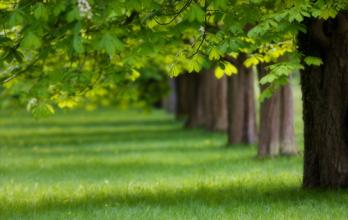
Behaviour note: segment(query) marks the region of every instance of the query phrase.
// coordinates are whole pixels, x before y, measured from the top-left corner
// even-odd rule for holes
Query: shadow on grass
[[[51,198],[41,199],[34,204],[31,202],[21,202],[7,206],[7,208],[0,206],[0,214],[12,216],[34,213],[39,214],[44,212],[65,210],[84,209],[102,208],[106,205],[119,207],[120,206],[130,207],[140,205],[146,205],[155,207],[188,206],[193,202],[198,205],[232,208],[261,206],[265,208],[272,206],[274,204],[281,204],[287,207],[296,206],[300,206],[304,204],[315,205],[319,205],[323,203],[333,206],[344,206],[347,201],[347,192],[339,191],[329,191],[302,190],[297,187],[288,187],[284,186],[281,188],[268,187],[267,190],[250,187],[244,187],[232,184],[225,186],[218,186],[212,187],[205,184],[195,188],[162,189],[155,191],[148,189],[143,189],[138,192],[108,192],[92,193],[82,197],[66,199],[50,197]]]
[[[122,143],[126,144],[129,142],[136,142],[143,143],[149,141],[177,141],[191,139],[189,140],[202,139],[202,136],[210,137],[215,136],[202,131],[192,131],[188,132],[179,127],[169,128],[149,129],[145,128],[133,129],[127,131],[107,129],[109,130],[100,130],[96,129],[90,130],[66,130],[50,131],[38,133],[35,132],[23,134],[0,135],[1,140],[0,141],[2,146],[22,147],[45,146],[60,146],[73,147],[70,145],[83,145],[87,146],[98,143],[98,144],[102,145],[106,143]]]
[[[86,178],[99,179],[105,176],[122,178],[122,174],[127,174],[131,173],[138,178],[151,173],[161,173],[161,178],[178,175],[190,175],[203,170],[205,175],[210,175],[219,169],[229,174],[240,170],[245,173],[255,168],[260,161],[252,159],[254,155],[252,151],[240,152],[234,156],[226,153],[228,149],[221,147],[225,140],[225,136],[220,134],[213,134],[199,130],[183,130],[178,123],[168,120],[150,120],[97,122],[93,121],[72,122],[45,122],[39,125],[25,124],[19,128],[31,129],[30,132],[0,135],[0,144],[16,149],[10,153],[20,153],[27,157],[13,166],[1,167],[0,171],[9,181],[9,177],[19,180],[18,176],[37,178],[41,182],[52,183],[73,177],[78,180]],[[212,185],[196,182],[200,180],[193,178],[190,187],[178,185],[172,188],[166,186],[154,188],[144,188],[126,189],[114,187],[104,191],[102,185],[83,194],[76,195],[62,194],[45,195],[45,192],[39,193],[36,198],[12,200],[2,199],[5,203],[0,204],[0,216],[11,216],[16,218],[21,215],[77,209],[83,209],[104,208],[106,203],[112,206],[132,206],[143,205],[168,207],[173,206],[188,206],[193,203],[215,206],[236,207],[247,207],[259,204],[287,203],[289,205],[295,205],[302,202],[325,202],[331,199],[333,204],[344,204],[344,197],[337,193],[317,194],[285,186],[278,188],[271,185],[266,188],[248,187],[235,182],[228,185]],[[138,161],[136,157],[122,158],[130,154],[137,154],[144,158]],[[236,165],[242,162],[255,164],[247,167]],[[32,162],[39,158],[43,160],[42,167],[37,163]],[[169,155],[178,153],[172,162]],[[218,151],[218,156],[210,156]],[[14,132],[17,124],[12,126]],[[34,130],[38,128],[44,128],[39,131]],[[149,180],[154,176],[149,175]],[[234,165],[234,169],[228,169]],[[112,144],[107,146],[103,144]],[[204,144],[207,139],[208,143]]]
[[[212,157],[208,154],[221,151],[217,148],[212,150],[207,149],[203,150],[191,151],[194,158],[187,157],[188,152],[180,151],[177,160],[174,161],[158,158],[161,155],[156,154],[150,157],[154,159],[147,159],[143,157],[140,160],[136,158],[128,157],[124,159],[114,158],[116,159],[108,159],[104,156],[98,159],[97,156],[93,157],[91,161],[88,158],[76,157],[70,160],[66,161],[60,159],[56,162],[51,162],[51,157],[45,157],[45,160],[40,164],[34,163],[3,167],[0,166],[0,173],[4,176],[9,176],[12,178],[26,178],[30,176],[33,178],[44,177],[51,180],[55,179],[56,181],[68,180],[72,177],[82,179],[94,179],[101,175],[113,177],[124,175],[131,173],[136,176],[161,173],[165,176],[174,172],[179,172],[193,173],[203,169],[207,172],[213,172],[217,169],[221,169],[222,165],[224,167],[234,166],[234,171],[242,168],[245,173],[256,168],[252,166],[246,167],[237,166],[235,165],[246,160],[249,164],[254,162],[256,167],[258,160],[253,160],[251,154],[240,155],[237,157]],[[180,162],[180,155],[184,159]],[[169,152],[166,156],[170,155],[173,152]]]
[[[63,129],[75,127],[79,128],[80,127],[88,128],[93,127],[91,128],[106,127],[113,127],[113,128],[129,126],[166,126],[176,124],[182,124],[172,119],[159,119],[137,120],[119,120],[111,119],[108,121],[96,121],[89,119],[76,121],[72,120],[68,120],[44,121],[26,121],[12,122],[3,126],[10,129],[23,128],[28,128],[32,129],[39,128],[59,128]]]
[[[206,153],[227,152],[231,149],[225,148],[224,149],[224,145],[217,144],[203,145],[196,145],[200,143],[198,142],[192,143],[188,142],[174,145],[163,142],[161,146],[159,141],[157,144],[153,144],[153,146],[142,146],[141,143],[132,145],[125,145],[121,147],[116,147],[118,146],[96,148],[92,147],[89,148],[84,146],[82,150],[81,147],[71,150],[64,146],[62,147],[56,146],[41,147],[27,148],[29,149],[24,148],[21,152],[26,154],[26,156],[32,156],[36,158],[46,159],[55,158],[73,157],[76,156],[80,157],[82,156],[99,158],[97,157],[111,157],[128,155],[137,154],[147,155],[152,154],[159,154],[161,153],[169,155],[175,153],[183,154],[200,153]]]

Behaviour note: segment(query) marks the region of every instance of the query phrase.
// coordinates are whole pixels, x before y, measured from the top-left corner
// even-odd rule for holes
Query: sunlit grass
[[[6,113],[1,116],[0,179],[0,219],[346,219],[348,215],[347,205],[348,193],[343,191],[325,192],[301,190],[302,164],[302,156],[260,160],[256,158],[256,147],[239,146],[229,149],[225,147],[226,136],[220,133],[209,133],[198,129],[192,130],[183,130],[180,122],[174,121],[171,116],[159,111],[148,114],[136,111],[121,112],[108,109],[88,113],[77,112],[59,113],[52,118],[36,121],[26,114],[13,115]]]

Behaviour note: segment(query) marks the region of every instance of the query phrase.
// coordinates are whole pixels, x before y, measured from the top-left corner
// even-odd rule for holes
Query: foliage
[[[160,0],[117,0],[103,1],[81,0],[44,0],[40,1],[28,0],[5,0],[0,3],[0,22],[2,31],[0,33],[0,66],[2,90],[13,90],[2,94],[13,94],[23,103],[35,98],[46,106],[74,107],[88,98],[88,92],[95,90],[112,91],[128,81],[135,81],[139,72],[148,68],[157,67],[153,74],[158,75],[165,73],[175,76],[188,72],[198,72],[203,68],[216,67],[216,76],[220,77],[225,73],[229,75],[236,73],[235,67],[224,60],[226,56],[236,57],[241,53],[249,55],[244,64],[249,67],[263,63],[271,64],[268,75],[261,81],[270,83],[271,91],[283,83],[282,76],[291,74],[295,69],[303,68],[303,64],[312,65],[321,65],[317,58],[310,57],[304,58],[297,50],[297,33],[306,31],[302,23],[305,19],[314,18],[330,19],[348,8],[347,0],[253,0],[249,1],[205,0],[166,1]],[[290,58],[292,63],[281,61]],[[147,98],[154,94],[146,94]],[[35,106],[31,108],[34,112]]]

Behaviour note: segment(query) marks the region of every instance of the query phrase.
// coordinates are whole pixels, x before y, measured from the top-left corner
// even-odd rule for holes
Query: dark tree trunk
[[[174,84],[176,85],[177,101],[176,115],[177,119],[179,119],[186,115],[188,111],[186,110],[188,109],[186,105],[185,92],[186,88],[185,87],[185,80],[184,76],[181,75],[175,78],[176,83]]]
[[[215,76],[212,70],[205,70],[198,74],[195,82],[192,86],[194,97],[190,103],[191,105],[190,112],[187,123],[187,127],[202,127],[210,131],[225,130],[227,129],[227,114],[226,93],[227,95],[226,86],[226,79],[225,77],[219,80]]]
[[[303,181],[304,187],[348,187],[348,61],[348,13],[338,15],[337,18],[327,22],[323,22],[319,20],[305,21],[309,31],[299,37],[301,51],[308,56],[317,56],[322,59],[323,65],[319,67],[308,66],[302,71],[301,78],[303,97],[304,134],[305,140],[304,167],[304,176]]]
[[[205,74],[205,83],[206,83],[204,88],[206,89],[205,96],[203,97],[205,100],[205,112],[204,116],[208,117],[205,123],[205,129],[213,131],[222,131],[227,130],[228,121],[227,120],[227,81],[226,83],[227,78],[225,77],[218,79],[215,77],[214,70],[208,70]]]
[[[274,93],[272,97],[263,101],[260,108],[260,123],[259,146],[258,156],[261,157],[272,156],[276,156],[280,154],[288,155],[292,155],[297,153],[297,147],[295,143],[294,129],[293,100],[293,96],[292,89],[290,81],[289,84],[284,86]],[[261,64],[258,68],[261,79],[266,73],[264,67]],[[261,92],[265,90],[268,85],[260,85]],[[289,77],[289,81],[292,79]]]
[[[239,73],[228,78],[228,93],[227,97],[228,103],[228,144],[254,144],[257,140],[256,118],[255,101],[254,78],[254,74],[252,69],[244,67],[243,62],[246,56],[242,56],[236,60],[230,60],[238,69]]]
[[[202,125],[202,121],[204,117],[203,113],[202,98],[200,94],[202,89],[202,78],[201,74],[196,74],[195,72],[194,77],[191,81],[190,90],[190,96],[186,97],[188,98],[189,110],[187,119],[186,124],[185,126],[189,128],[194,128],[199,127]]]
[[[176,82],[175,84],[176,86],[177,100],[176,117],[179,119],[187,118],[190,112],[190,102],[192,101],[194,94],[192,94],[192,86],[195,82],[195,76],[194,76],[190,74],[182,74],[175,78]]]
[[[175,112],[177,108],[176,102],[177,102],[176,86],[175,83],[176,83],[175,79],[170,78],[169,80],[168,78],[169,90],[170,88],[169,94],[165,97],[164,97],[162,101],[162,105],[165,110],[170,113],[175,113]]]

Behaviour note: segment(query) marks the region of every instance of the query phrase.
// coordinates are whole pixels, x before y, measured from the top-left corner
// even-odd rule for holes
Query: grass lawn
[[[174,121],[171,116],[159,111],[148,114],[136,111],[118,112],[108,109],[88,113],[76,111],[67,113],[59,113],[52,118],[36,121],[26,114],[1,114],[0,122],[0,219],[194,219],[348,219],[348,191],[305,191],[300,189],[302,173],[302,157],[268,159],[262,160],[256,159],[256,147],[238,146],[228,149],[225,145],[226,138],[224,134],[210,133],[200,130],[184,130],[179,122]]]

